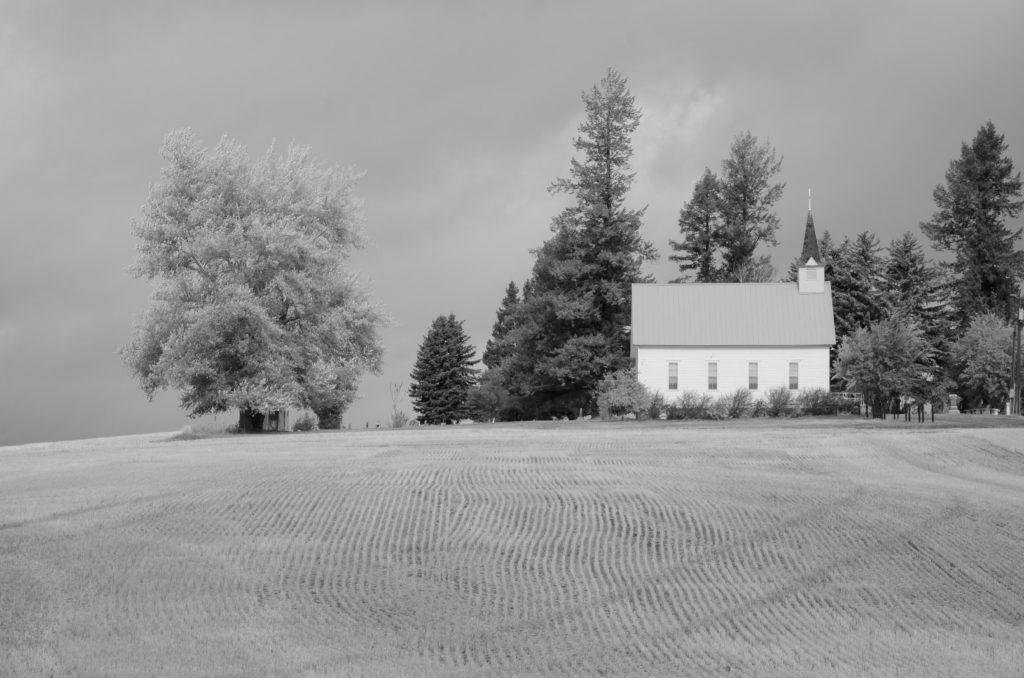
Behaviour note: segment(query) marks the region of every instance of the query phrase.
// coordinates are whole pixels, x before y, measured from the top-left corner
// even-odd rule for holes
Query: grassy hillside
[[[711,425],[569,423],[169,440],[167,435],[0,448],[0,676],[164,675],[172,676],[381,675],[592,675],[1021,676],[1024,671],[1024,459],[1021,428],[960,429],[850,420],[819,425],[806,421]]]

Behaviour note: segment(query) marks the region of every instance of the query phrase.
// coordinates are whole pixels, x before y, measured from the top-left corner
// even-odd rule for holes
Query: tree
[[[519,292],[514,281],[510,281],[506,289],[505,295],[496,314],[497,318],[492,328],[492,337],[488,341],[482,356],[482,363],[491,370],[499,367],[504,359],[513,353],[514,347],[510,342],[510,334],[515,325],[517,308],[520,303]]]
[[[241,430],[259,429],[264,410],[297,407],[340,413],[350,403],[360,372],[380,370],[381,346],[378,331],[385,317],[344,263],[351,251],[363,243],[362,205],[352,192],[358,176],[353,171],[316,163],[307,148],[292,146],[281,156],[272,147],[257,162],[251,162],[244,147],[224,137],[211,151],[203,146],[189,129],[169,132],[160,151],[167,164],[132,227],[140,242],[133,275],[157,281],[150,305],[121,355],[150,398],[157,389],[180,389],[182,406],[191,417],[238,407]]]
[[[411,375],[412,382],[409,393],[421,424],[452,424],[468,416],[467,401],[469,390],[476,380],[476,371],[471,367],[479,361],[473,360],[474,353],[461,322],[452,314],[446,317],[442,315],[433,321],[419,348],[415,365]]]
[[[733,270],[731,275],[733,282],[748,282],[763,283],[775,281],[776,273],[774,266],[772,265],[770,256],[766,255],[754,258],[751,258]]]
[[[499,420],[503,421],[516,420],[520,418],[516,403],[507,389],[503,384],[503,377],[499,368],[485,370],[477,383],[471,388],[468,395],[467,404],[470,416],[476,421],[488,421]]]
[[[836,377],[844,381],[847,389],[862,393],[866,403],[871,404],[875,418],[883,417],[895,397],[926,393],[931,385],[939,383],[938,370],[928,345],[916,324],[894,316],[867,327],[859,327],[843,340],[838,349],[835,368]]]
[[[635,175],[630,172],[631,136],[639,124],[640,112],[626,86],[626,79],[611,68],[601,83],[582,95],[587,115],[573,144],[583,159],[572,159],[569,177],[557,179],[548,190],[571,195],[575,200],[552,220],[553,236],[534,252],[536,259],[528,289],[517,313],[513,340],[516,347],[506,374],[509,388],[536,413],[575,413],[578,408],[593,409],[597,384],[606,373],[629,366],[629,339],[624,330],[630,323],[631,283],[651,280],[640,272],[643,264],[656,258],[655,248],[640,235],[643,211],[625,208],[625,199]]]
[[[723,220],[721,209],[721,190],[717,176],[707,168],[695,186],[691,200],[681,209],[678,224],[683,237],[681,241],[670,240],[670,245],[677,254],[670,255],[669,259],[678,263],[681,277],[670,282],[676,283],[688,281],[691,270],[695,282],[716,282],[721,278],[722,237]]]
[[[751,260],[758,245],[764,241],[777,246],[775,234],[781,222],[773,210],[775,204],[782,196],[785,186],[782,182],[773,183],[772,179],[780,171],[782,162],[769,142],[759,144],[758,139],[748,131],[737,136],[732,144],[729,157],[723,161],[720,180],[721,192],[721,208],[724,220],[723,232],[724,248],[723,256],[727,277],[732,275]]]
[[[829,256],[831,263],[831,274],[834,314],[838,339],[849,336],[858,328],[866,327],[888,316],[888,307],[885,302],[883,273],[885,264],[877,237],[869,231],[863,231],[852,242],[846,237]]]
[[[1016,279],[1024,269],[1024,257],[1015,248],[1022,229],[1012,230],[1005,225],[1006,219],[1018,217],[1024,204],[1020,172],[1015,173],[1012,160],[1005,155],[1008,147],[990,120],[980,128],[971,144],[962,144],[960,157],[952,161],[945,175],[946,184],[935,187],[933,198],[938,209],[930,221],[920,225],[937,250],[953,252],[958,291],[957,300],[960,324],[965,327],[971,317],[979,312],[992,311],[1008,319],[1016,310]]]
[[[950,290],[940,268],[931,264],[927,259],[921,245],[913,234],[905,233],[902,237],[891,242],[884,266],[884,288],[888,296],[887,303],[891,313],[914,320],[922,330],[925,339],[934,350],[936,359],[942,365],[946,364],[950,346],[955,335],[955,322],[951,313]]]
[[[652,395],[644,385],[639,382],[636,368],[629,368],[611,373],[605,376],[599,384],[597,402],[603,417],[612,416],[623,417],[627,414],[633,413],[638,418],[650,408],[652,401]]]
[[[983,405],[1000,408],[1005,404],[1009,392],[1013,331],[1009,324],[994,312],[985,312],[973,318],[966,331],[952,347],[951,362],[958,386],[958,393],[969,408]]]
[[[392,403],[392,407],[389,424],[390,423],[391,428],[401,428],[406,426],[409,421],[409,415],[400,407],[401,394],[403,386],[402,382],[394,383],[389,384],[389,393]]]

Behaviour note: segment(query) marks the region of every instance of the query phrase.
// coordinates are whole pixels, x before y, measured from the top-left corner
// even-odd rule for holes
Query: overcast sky
[[[309,145],[318,159],[366,171],[358,189],[365,203],[370,246],[352,260],[395,321],[384,333],[384,374],[364,379],[360,398],[345,418],[355,426],[385,424],[391,406],[388,384],[408,383],[417,347],[434,317],[453,312],[482,352],[507,282],[528,278],[534,249],[550,235],[550,221],[567,199],[546,193],[551,180],[568,173],[573,136],[584,115],[580,95],[613,67],[625,75],[644,117],[634,139],[636,180],[628,206],[648,206],[644,230],[662,256],[650,269],[660,283],[675,277],[668,240],[678,236],[677,215],[705,166],[717,170],[736,134],[748,129],[783,155],[780,245],[767,251],[782,271],[798,253],[811,187],[816,225],[840,237],[871,229],[886,243],[917,226],[933,214],[932,191],[961,147],[989,119],[1004,136],[1018,167],[1024,162],[1024,4],[1017,2],[923,2],[462,2],[53,2],[0,0],[0,444],[180,429],[187,422],[172,391],[147,401],[116,354],[147,304],[150,284],[125,274],[136,250],[129,226],[162,168],[158,150],[167,131],[188,125],[211,147],[225,134],[261,154],[273,140]],[[232,413],[218,416],[218,426],[236,420]]]

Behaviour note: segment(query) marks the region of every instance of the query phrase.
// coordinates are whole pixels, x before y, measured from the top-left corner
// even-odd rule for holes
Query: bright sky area
[[[678,237],[677,215],[705,166],[717,170],[736,134],[748,129],[782,154],[779,247],[765,250],[783,272],[799,251],[810,187],[817,228],[840,238],[870,228],[885,244],[908,230],[916,234],[933,212],[932,192],[960,148],[989,119],[1004,136],[1017,165],[1024,163],[1023,4],[1016,2],[608,2],[347,2],[343,3],[59,2],[0,0],[0,360],[0,445],[178,429],[189,422],[171,391],[147,400],[116,353],[149,300],[150,285],[125,273],[136,252],[129,226],[163,165],[157,151],[167,131],[189,125],[210,147],[226,134],[260,155],[272,142],[307,144],[321,161],[365,170],[360,186],[371,245],[352,259],[394,321],[383,333],[385,356],[382,375],[366,377],[346,420],[356,427],[387,423],[390,383],[408,385],[417,347],[434,317],[454,312],[481,353],[506,285],[529,277],[533,249],[550,236],[549,223],[567,199],[546,193],[551,180],[568,173],[572,138],[584,115],[580,95],[613,66],[626,76],[644,116],[634,140],[636,181],[628,206],[647,206],[644,231],[662,255],[649,270],[662,283],[676,276],[668,241]],[[225,412],[216,425],[229,425],[237,415]]]

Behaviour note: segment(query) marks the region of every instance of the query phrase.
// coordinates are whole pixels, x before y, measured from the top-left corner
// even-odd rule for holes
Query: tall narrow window
[[[799,363],[795,362],[789,362],[789,390],[799,390]]]
[[[670,362],[668,365],[668,390],[678,390],[678,362]]]
[[[748,388],[751,390],[758,390],[758,363],[754,362],[750,362],[748,365]]]
[[[708,390],[717,390],[718,385],[717,370],[717,362],[710,362],[707,364],[708,374]]]

